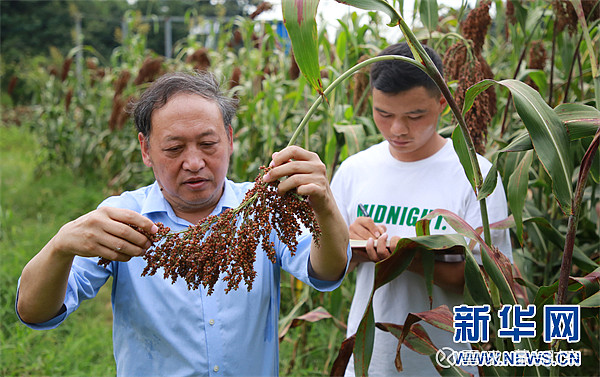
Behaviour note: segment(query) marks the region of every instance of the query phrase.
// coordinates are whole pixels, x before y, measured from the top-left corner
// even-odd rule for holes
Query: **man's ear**
[[[441,112],[444,110],[447,105],[447,101],[445,97],[441,94],[440,93],[440,98],[439,102],[440,104],[440,108]]]
[[[138,134],[138,139],[140,143],[141,151],[142,156],[144,164],[148,167],[152,167],[152,164],[149,153],[149,143],[148,138],[146,138],[140,131]]]
[[[233,127],[230,125],[231,126],[227,127],[228,133],[229,145],[230,151],[229,155],[231,156],[233,153]]]

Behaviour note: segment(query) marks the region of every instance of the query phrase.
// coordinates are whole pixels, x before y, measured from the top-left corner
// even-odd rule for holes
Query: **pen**
[[[361,211],[365,217],[371,217],[368,214],[368,213],[365,207],[361,202],[360,204],[359,202],[358,207]]]

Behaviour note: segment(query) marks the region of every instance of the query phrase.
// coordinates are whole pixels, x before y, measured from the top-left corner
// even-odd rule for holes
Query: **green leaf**
[[[496,187],[497,183],[497,178],[498,174],[496,166],[492,165],[486,176],[481,188],[477,195],[477,200],[481,200],[487,197],[492,194]]]
[[[387,25],[391,27],[397,26],[402,18],[398,13],[395,8],[390,5],[387,1],[383,0],[345,0],[341,1],[337,1],[363,10],[382,11],[390,17],[390,21]]]
[[[419,8],[420,18],[422,22],[429,31],[432,32],[436,30],[438,23],[438,5],[437,0],[421,0]]]
[[[480,267],[473,255],[471,251],[468,248],[465,254],[465,269],[464,273],[465,281],[465,290],[467,290],[476,305],[492,304],[491,293],[488,285],[484,278]]]
[[[600,126],[600,111],[594,107],[581,104],[568,103],[570,104],[562,104],[553,109],[567,128],[571,140],[574,140],[594,135]]]
[[[600,111],[590,106],[570,103],[557,106],[554,110],[566,128],[570,139],[572,141],[587,137],[593,137],[600,125]],[[509,145],[503,148],[500,152],[513,152],[531,150],[533,147],[529,133],[525,131],[513,139]]]
[[[433,305],[433,290],[434,278],[435,258],[435,254],[432,252],[422,252],[421,255],[421,260],[422,264],[425,283],[428,294],[429,304],[429,308],[432,309]]]
[[[471,160],[465,138],[463,133],[461,127],[457,126],[452,133],[452,140],[454,148],[459,158],[459,160],[472,187],[476,193],[476,185],[475,178],[476,172]]]
[[[375,277],[374,290],[394,279],[404,271],[412,261],[419,245],[408,239],[405,238],[398,241],[396,248],[391,256],[375,265]]]
[[[481,253],[483,265],[485,270],[492,280],[498,287],[500,293],[504,303],[511,304],[516,304],[516,299],[512,287],[512,279],[511,264],[505,256],[495,248],[493,249],[483,241],[476,230],[471,227],[466,221],[451,211],[440,209],[436,209],[425,216],[419,221],[430,221],[433,217],[442,216],[450,226],[462,236],[469,238],[478,242],[481,248]],[[417,234],[420,226],[418,221],[417,226]]]
[[[519,152],[531,150],[533,149],[533,145],[529,136],[528,132],[525,131],[517,136],[505,147],[499,151],[500,153],[505,152]]]
[[[320,76],[320,68],[318,56],[318,37],[316,19],[317,9],[319,2],[318,0],[282,0],[282,10],[284,22],[286,28],[291,42],[294,55],[299,68],[313,89],[315,89],[319,94],[323,94],[323,86]]]
[[[571,179],[573,167],[568,135],[560,119],[553,110],[545,103],[540,94],[524,83],[514,80],[503,80],[498,83],[510,89],[518,113],[529,132],[530,136],[539,159],[552,180],[552,190],[564,214],[571,214],[571,202],[573,194]]]
[[[507,189],[507,197],[509,206],[513,215],[516,226],[516,233],[521,246],[523,243],[523,223],[522,219],[523,215],[523,210],[527,195],[529,176],[529,170],[533,161],[533,151],[527,151],[514,172],[510,176]]]
[[[586,299],[580,302],[579,305],[585,307],[600,307],[600,291],[594,294]]]
[[[372,304],[372,294],[368,306],[358,327],[355,339],[354,350],[354,358],[355,376],[367,376],[373,349],[375,326],[374,316]]]
[[[552,243],[562,250],[565,244],[565,235],[558,230],[546,219],[542,217],[525,218],[524,223],[531,223],[536,226],[543,235],[544,239]],[[599,265],[587,256],[576,244],[574,247],[573,260],[574,263],[585,272],[589,272],[593,271],[599,267]]]
[[[366,137],[363,125],[357,124],[334,124],[335,131],[339,133],[344,135],[346,144],[348,147],[348,153],[351,155],[356,153],[362,150],[364,142]]]
[[[495,84],[496,82],[492,80],[483,80],[466,89],[462,112],[463,116],[468,112],[472,106],[476,97],[482,92],[489,88],[490,86]]]

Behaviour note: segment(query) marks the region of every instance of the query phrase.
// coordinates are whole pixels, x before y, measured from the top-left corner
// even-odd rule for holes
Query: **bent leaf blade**
[[[539,159],[552,180],[552,190],[564,214],[571,214],[571,205],[573,190],[571,182],[573,166],[571,159],[571,154],[568,134],[560,118],[544,101],[539,93],[524,83],[516,80],[501,80],[500,84],[510,89],[518,113],[529,132],[534,148]]]
[[[282,0],[282,9],[284,24],[287,30],[292,46],[293,53],[299,68],[313,89],[315,89],[319,94],[323,94],[323,86],[320,76],[320,68],[318,56],[318,35],[317,30],[316,17],[319,0]]]

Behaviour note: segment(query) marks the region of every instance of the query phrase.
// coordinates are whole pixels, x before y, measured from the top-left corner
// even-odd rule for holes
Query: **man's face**
[[[398,160],[407,162],[416,161],[429,157],[438,151],[443,144],[443,138],[437,133],[436,129],[439,117],[446,105],[445,97],[432,95],[423,87],[417,87],[395,94],[389,94],[373,88],[373,117],[376,125],[384,137],[389,142],[391,155]]]
[[[152,169],[165,197],[178,216],[194,223],[210,214],[218,202],[222,194],[229,161],[233,148],[231,131],[226,131],[221,113],[216,103],[194,94],[182,93],[173,97],[161,108],[154,111],[151,120],[152,128],[147,141],[140,132],[139,137],[144,163]]]

